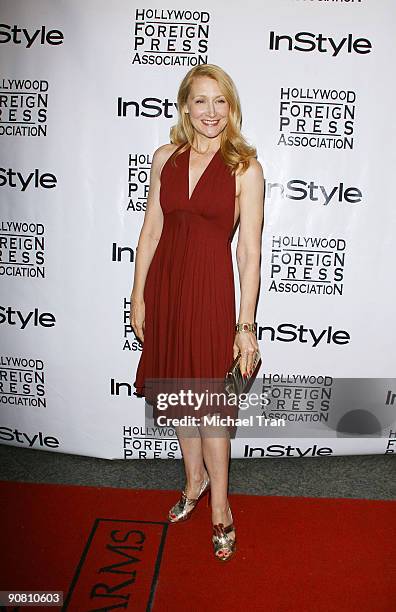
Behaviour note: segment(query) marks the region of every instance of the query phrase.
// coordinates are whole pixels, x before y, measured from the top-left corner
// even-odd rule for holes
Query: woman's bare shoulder
[[[237,195],[239,195],[241,188],[245,189],[258,184],[262,183],[264,180],[264,174],[262,166],[260,162],[254,157],[249,158],[249,166],[244,172],[243,169],[242,162],[239,166],[236,174],[237,176]]]
[[[155,150],[153,155],[152,164],[153,169],[156,169],[159,173],[165,163],[178,147],[177,145],[170,143],[162,145]]]
[[[264,175],[262,166],[260,162],[254,157],[249,158],[249,166],[242,175],[249,180],[261,180]]]

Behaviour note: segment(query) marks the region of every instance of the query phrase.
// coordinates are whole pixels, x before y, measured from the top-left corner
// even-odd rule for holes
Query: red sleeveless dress
[[[136,396],[145,396],[147,402],[153,404],[156,417],[155,398],[147,379],[213,379],[224,380],[225,373],[232,361],[236,318],[234,281],[231,248],[235,209],[235,177],[225,163],[219,149],[206,167],[189,200],[189,167],[190,147],[178,156],[171,155],[161,170],[160,203],[164,217],[162,233],[148,271],[144,290],[145,312],[145,331],[143,347],[134,382]],[[199,415],[212,412],[210,405],[199,410]],[[172,414],[166,411],[167,416],[181,415],[176,406]]]

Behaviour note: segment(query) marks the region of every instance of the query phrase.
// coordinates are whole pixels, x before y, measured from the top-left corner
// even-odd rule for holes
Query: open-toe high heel
[[[230,538],[228,534],[233,531],[235,532],[231,510],[232,509],[228,508],[231,518],[231,523],[225,527],[223,523],[213,525],[213,531],[212,540],[214,549],[214,553],[217,559],[223,562],[227,561],[236,553],[236,535],[234,538]]]
[[[210,481],[209,477],[205,477],[198,494],[197,498],[188,498],[185,492],[185,489],[182,490],[180,499],[170,510],[168,514],[168,521],[171,523],[175,523],[186,520],[190,517],[193,510],[201,498],[206,494],[208,494],[207,500],[209,505]]]

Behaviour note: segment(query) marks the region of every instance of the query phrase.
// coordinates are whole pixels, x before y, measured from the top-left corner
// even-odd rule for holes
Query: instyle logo
[[[333,330],[332,324],[326,328],[317,331],[311,328],[306,327],[302,324],[282,323],[275,328],[271,326],[258,326],[257,336],[258,340],[263,340],[269,338],[272,342],[276,341],[281,342],[298,342],[304,344],[308,344],[311,348],[315,348],[320,345],[329,344],[342,345],[349,344],[350,340],[350,336],[348,332],[344,330]],[[269,331],[269,335],[264,333]]]
[[[63,44],[64,38],[62,31],[55,29],[51,30],[47,30],[47,26],[43,25],[38,29],[29,31],[28,29],[15,25],[10,25],[2,23],[0,26],[0,43],[5,44],[10,43],[20,45],[26,48],[30,48],[34,45],[43,45],[47,44],[51,46]]]
[[[343,182],[330,186],[326,186],[315,180],[306,180],[299,178],[293,178],[286,183],[266,181],[266,198],[275,200],[279,198],[293,202],[304,202],[308,201],[320,206],[327,206],[332,205],[333,208],[339,204],[362,204],[363,194],[360,188],[352,186],[348,186]]]
[[[200,64],[208,64],[208,45],[210,16],[208,12],[186,10],[162,9],[136,9],[135,14],[133,50],[132,64],[163,66],[183,66],[190,67]]]
[[[243,457],[320,457],[333,454],[333,449],[326,446],[319,446],[315,444],[306,448],[300,448],[299,446],[295,446],[280,444],[270,444],[264,448],[260,446],[249,446],[249,444],[245,444],[243,452]]]
[[[366,54],[371,52],[372,46],[370,39],[360,37],[355,37],[351,32],[342,38],[334,39],[321,33],[316,33],[305,31],[301,31],[291,35],[285,34],[277,34],[273,31],[269,32],[269,49],[273,51],[283,50],[288,51],[313,52],[326,53],[332,57],[347,53]]]
[[[44,328],[54,327],[56,321],[55,317],[52,313],[46,312],[41,313],[37,307],[26,314],[9,306],[0,306],[0,324],[5,323],[14,326],[22,330],[26,329],[28,325],[31,327],[46,327]]]
[[[31,448],[36,447],[58,448],[60,445],[59,439],[54,436],[45,435],[42,431],[32,434],[20,431],[16,428],[12,429],[9,427],[4,426],[0,428],[0,440],[7,442],[16,442],[21,445],[26,445]]]
[[[177,102],[171,102],[168,98],[162,99],[154,97],[150,97],[144,98],[140,101],[124,101],[122,97],[117,97],[117,117],[123,117],[132,116],[136,117],[155,118],[162,116],[166,118],[174,118],[177,110]]]
[[[327,456],[333,454],[333,449],[328,447],[320,447],[315,444],[313,446],[305,448],[295,447],[289,445],[273,444],[265,447],[252,447],[249,445],[244,445],[244,457],[301,457]]]
[[[0,167],[0,187],[14,188],[18,191],[24,192],[28,189],[54,189],[57,185],[57,179],[54,174],[46,172],[42,173],[37,167],[32,171],[21,172],[12,168],[7,168]]]
[[[394,390],[389,389],[386,395],[385,404],[386,405],[396,406],[396,392],[392,391]]]
[[[119,246],[115,241],[112,245],[112,249],[111,260],[114,262],[121,262],[126,260],[129,263],[134,263],[136,255],[136,250],[128,246]],[[126,256],[122,256],[125,252]]]
[[[13,136],[22,136],[35,137],[47,135],[48,92],[49,88],[49,83],[45,80],[15,79],[10,79],[2,78],[0,81],[0,93],[2,101],[2,107],[0,117],[0,135]]]

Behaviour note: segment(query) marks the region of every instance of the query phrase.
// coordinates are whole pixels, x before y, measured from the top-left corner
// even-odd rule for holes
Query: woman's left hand
[[[253,359],[255,351],[260,349],[259,347],[256,336],[253,332],[245,331],[241,332],[236,333],[233,347],[234,359],[235,359],[240,351],[242,357],[241,360],[240,369],[242,374],[246,373],[251,371],[253,364]]]

